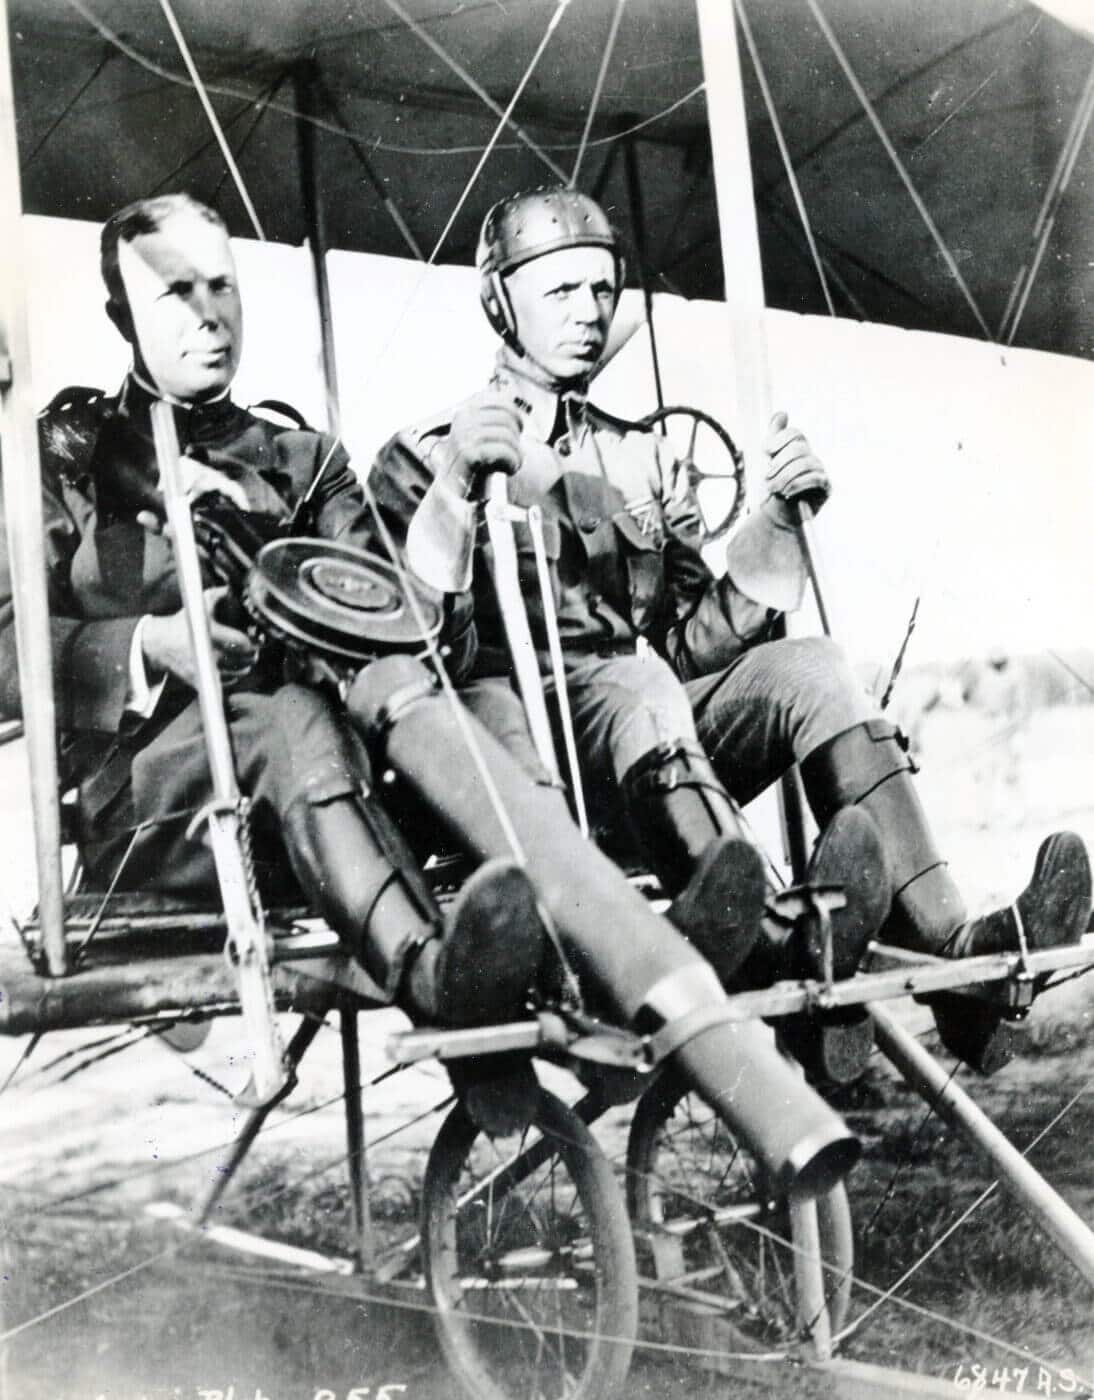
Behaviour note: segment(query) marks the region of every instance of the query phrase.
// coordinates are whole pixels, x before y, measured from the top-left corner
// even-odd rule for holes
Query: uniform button
[[[581,531],[586,533],[590,533],[596,530],[600,523],[599,517],[586,516],[579,519],[578,524]]]
[[[571,450],[571,446],[568,440],[563,439],[557,445],[557,450],[560,456],[565,457],[569,457]]]

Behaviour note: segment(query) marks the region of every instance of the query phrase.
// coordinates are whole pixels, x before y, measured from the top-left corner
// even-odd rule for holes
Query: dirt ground
[[[169,1200],[189,1211],[222,1172],[239,1115],[227,1093],[242,1084],[245,1049],[235,1021],[225,1021],[189,1056],[127,1031],[91,1030],[49,1036],[20,1064],[26,1042],[0,1043],[0,1084],[19,1067],[3,1095],[3,1162],[0,1168],[0,1400],[327,1400],[399,1395],[414,1400],[451,1400],[452,1392],[421,1299],[397,1308],[332,1286],[333,1275],[273,1275],[268,1264],[195,1241],[149,1214],[149,1204]],[[1094,1375],[1090,1288],[997,1191],[914,1274],[899,1296],[936,1317],[888,1303],[849,1341],[847,1354],[880,1364],[908,1366],[955,1381],[1010,1368],[1009,1389],[1040,1393],[1083,1393],[1066,1377]],[[1072,826],[1094,846],[1094,707],[1039,711],[1013,736],[973,713],[931,717],[924,738],[924,796],[974,910],[1012,896],[1029,875],[1036,843],[1058,825]],[[856,1275],[875,1288],[887,1289],[992,1181],[973,1155],[879,1066],[842,1105],[868,1149],[849,1186],[856,1223]],[[242,1183],[226,1197],[217,1219],[342,1254],[348,1247],[339,1036],[322,1031],[303,1066],[300,1085],[260,1139]],[[1094,977],[1042,997],[1029,1024],[1031,1052],[989,1082],[962,1081],[1023,1149],[1064,1110],[1030,1155],[1081,1216],[1094,1224],[1094,1045]],[[364,1097],[379,1225],[412,1219],[423,1163],[449,1090],[442,1069],[429,1063],[368,1087]],[[16,748],[1,751],[0,889],[16,908],[26,909],[30,863],[28,825]],[[640,1353],[628,1389],[638,1397],[726,1394],[727,1381],[685,1359]],[[395,1012],[370,1014],[362,1023],[365,1083],[387,1070],[386,1040],[406,1022]],[[784,1396],[819,1392],[783,1366],[765,1389]],[[601,1139],[617,1157],[629,1110],[613,1111]],[[868,1307],[872,1294],[859,1288],[851,1316]],[[909,1025],[925,1028],[923,1011],[904,1008]]]

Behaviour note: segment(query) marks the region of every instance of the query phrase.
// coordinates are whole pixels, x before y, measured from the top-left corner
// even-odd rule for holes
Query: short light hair
[[[156,232],[169,217],[184,212],[192,213],[227,232],[224,220],[215,210],[186,193],[169,193],[135,201],[111,215],[103,226],[100,242],[100,270],[111,303],[120,310],[126,307],[127,301],[124,283],[119,270],[119,242],[124,241],[128,243],[140,236]]]

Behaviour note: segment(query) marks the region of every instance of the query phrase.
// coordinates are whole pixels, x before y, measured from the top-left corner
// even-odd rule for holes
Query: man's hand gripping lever
[[[151,405],[153,432],[168,525],[172,535],[177,576],[193,654],[195,689],[199,699],[214,797],[193,822],[192,830],[203,820],[207,821],[228,931],[226,952],[238,978],[243,1019],[254,1058],[250,1082],[236,1098],[245,1107],[266,1106],[284,1095],[293,1085],[276,1021],[264,917],[254,882],[245,827],[246,812],[236,779],[217,666],[210,633],[199,560],[188,499],[183,486],[178,443],[172,408],[163,400]]]

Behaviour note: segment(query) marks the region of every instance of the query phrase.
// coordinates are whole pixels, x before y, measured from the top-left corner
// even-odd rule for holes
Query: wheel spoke
[[[437,1318],[441,1342],[455,1377],[474,1400],[495,1400],[518,1395],[534,1400],[600,1400],[619,1395],[638,1314],[632,1243],[609,1164],[574,1112],[544,1093],[535,1127],[540,1134],[528,1151],[514,1155],[477,1133],[462,1110],[455,1110],[439,1135],[427,1166],[423,1205],[426,1269],[439,1307]]]
[[[681,1083],[663,1080],[649,1090],[636,1111],[627,1152],[629,1197],[636,1221],[675,1240],[673,1247],[653,1247],[651,1258],[666,1287],[691,1289],[706,1302],[720,1296],[736,1332],[759,1351],[791,1343],[797,1332],[796,1273],[792,1266],[791,1217],[786,1201],[779,1199],[745,1143]],[[851,1268],[851,1239],[845,1192],[841,1186],[817,1200],[823,1258],[833,1267]],[[833,1293],[832,1308],[838,1323],[847,1310],[847,1288]]]

